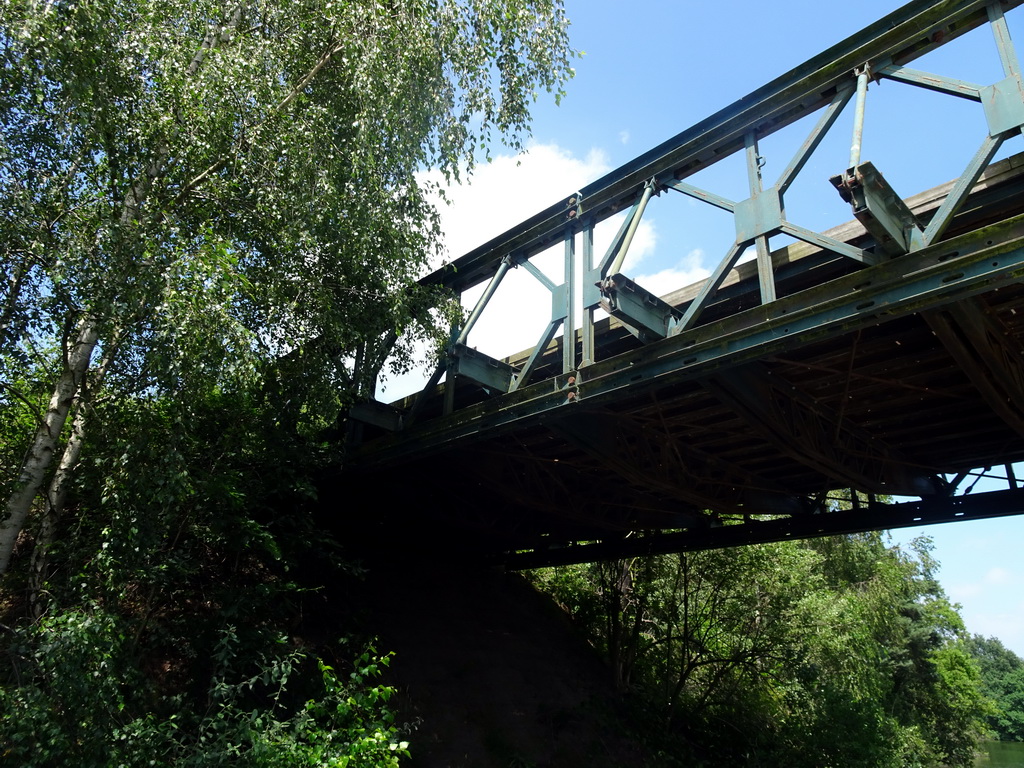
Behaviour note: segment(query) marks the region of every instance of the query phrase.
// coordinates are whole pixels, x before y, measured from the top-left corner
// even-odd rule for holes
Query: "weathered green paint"
[[[584,400],[590,406],[603,406],[615,400],[627,388],[634,393],[650,387],[704,376],[796,346],[841,335],[889,319],[926,310],[1024,280],[1024,216],[1018,216],[902,257],[697,328],[589,366],[577,381],[580,394],[568,401],[555,380],[540,382],[494,400],[467,407],[446,418],[437,419],[364,447],[350,458],[355,465],[377,464],[437,449],[453,442],[490,437],[553,415]]]

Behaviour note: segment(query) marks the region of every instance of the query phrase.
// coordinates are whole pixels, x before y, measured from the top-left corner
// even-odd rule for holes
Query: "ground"
[[[434,566],[373,566],[368,577],[369,620],[379,639],[379,647],[395,652],[387,680],[399,689],[398,715],[417,726],[410,736],[413,768],[557,768],[577,766],[644,766],[642,751],[626,726],[620,698],[612,690],[609,673],[594,650],[582,639],[561,609],[519,575],[490,570]]]

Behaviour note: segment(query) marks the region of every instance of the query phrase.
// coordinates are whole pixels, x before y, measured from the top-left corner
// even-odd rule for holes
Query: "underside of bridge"
[[[1012,464],[1024,461],[1024,155],[991,162],[1002,142],[1018,137],[1024,124],[1024,89],[1003,14],[1019,3],[918,1],[904,8],[423,280],[458,292],[488,282],[479,311],[507,272],[555,243],[565,247],[565,283],[537,276],[552,291],[552,318],[536,349],[495,361],[466,344],[478,310],[457,331],[432,380],[419,395],[389,406],[369,398],[349,413],[346,465],[324,484],[340,525],[369,540],[412,546],[449,545],[524,567],[1024,513],[1024,488],[1018,488]],[[903,200],[858,150],[867,84],[882,78],[978,102],[990,129],[961,177],[941,187]],[[737,237],[717,269],[704,282],[658,298],[619,271],[634,231],[651,197],[675,191],[734,214]],[[847,106],[854,110],[855,135],[849,166],[830,181],[852,210],[850,223],[819,234],[786,220],[783,196],[813,150]],[[1007,79],[980,86],[907,68],[907,62],[983,24],[989,26]],[[819,120],[775,185],[764,184],[757,141],[813,113]],[[700,169],[740,151],[746,153],[750,198],[734,202],[685,181]],[[628,213],[604,258],[593,254],[593,226],[620,211]],[[343,503],[355,485],[373,484],[377,500],[372,510]],[[999,478],[1002,489],[981,491],[975,484],[982,473]],[[365,353],[379,363],[394,337],[383,333],[379,348]],[[582,322],[576,324],[572,296],[582,282]],[[773,250],[769,241],[780,234],[789,242]],[[583,270],[575,269],[577,246],[582,249]],[[748,248],[757,258],[739,262]]]

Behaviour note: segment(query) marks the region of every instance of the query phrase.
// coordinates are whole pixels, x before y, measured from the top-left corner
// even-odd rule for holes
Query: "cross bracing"
[[[992,163],[1000,146],[1019,137],[1024,121],[1024,86],[1005,16],[1018,2],[925,2],[913,2],[788,73],[424,279],[459,293],[481,283],[489,286],[448,347],[427,387],[415,397],[391,405],[369,401],[351,410],[345,476],[379,484],[384,507],[402,509],[392,529],[441,527],[483,549],[518,552],[519,562],[565,561],[661,547],[694,548],[1024,512],[1012,464],[1024,459],[1024,165],[1020,154]],[[886,81],[976,103],[988,126],[960,177],[937,189],[903,198],[859,149],[872,82]],[[671,198],[696,200],[733,215],[736,235],[708,280],[658,298],[620,270],[638,223],[649,206]],[[521,267],[531,272],[552,295],[552,313],[532,350],[495,360],[471,348],[473,326],[509,270]],[[851,205],[851,223],[821,233],[786,217],[785,193],[842,114],[852,112],[853,135],[828,189]],[[995,83],[972,83],[907,66],[930,50],[986,25],[1005,78]],[[693,183],[696,172],[739,152],[749,196],[738,201]],[[759,142],[807,117],[813,125],[773,179],[766,176]],[[530,260],[555,242],[564,248],[564,278],[560,284],[536,268]],[[607,253],[594,253],[593,227],[620,211],[628,212]],[[964,496],[981,466],[1003,478],[1000,494]],[[888,502],[892,495],[919,498],[920,502]],[[582,286],[582,317],[572,300]]]

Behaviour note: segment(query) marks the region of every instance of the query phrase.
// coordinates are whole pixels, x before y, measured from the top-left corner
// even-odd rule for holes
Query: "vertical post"
[[[454,411],[456,382],[458,375],[457,370],[457,366],[448,366],[445,375],[443,411],[443,415],[448,416]],[[450,330],[449,337],[449,344],[452,344],[455,339],[459,336],[460,330],[457,323],[453,320]],[[461,304],[461,292],[458,297]]]
[[[595,361],[595,340],[594,317],[594,305],[587,306],[586,300],[584,300],[582,323],[582,354],[581,367],[591,364]],[[593,244],[594,228],[593,221],[589,220],[585,223],[581,234],[582,238],[583,272],[584,276],[591,276],[595,270]],[[584,297],[587,292],[587,286],[583,286]]]
[[[848,168],[852,169],[860,164],[866,98],[869,76],[868,68],[865,64],[857,73],[857,85],[854,120],[854,124],[850,160]]]
[[[759,284],[762,305],[775,301],[776,293],[771,255],[767,236],[762,234],[755,238]],[[755,131],[751,131],[745,137],[748,177],[751,199],[759,198],[763,190],[761,174],[761,158],[759,154]]]
[[[767,304],[776,300],[777,296],[770,250],[767,236],[759,235],[755,241],[757,258],[760,295],[762,304]]]
[[[446,371],[444,387],[443,415],[447,416],[453,412],[455,401],[455,388],[457,375],[450,366]]]
[[[356,395],[361,398],[366,396],[366,387],[363,379],[364,369],[364,361],[367,356],[367,341],[364,341],[357,346],[354,357],[353,366],[353,379],[356,385]]]
[[[563,373],[567,373],[576,369],[576,350],[575,317],[574,311],[575,305],[576,274],[575,257],[575,234],[573,228],[569,227],[566,231],[565,241],[564,272],[566,293],[565,298],[565,319],[563,323]]]

